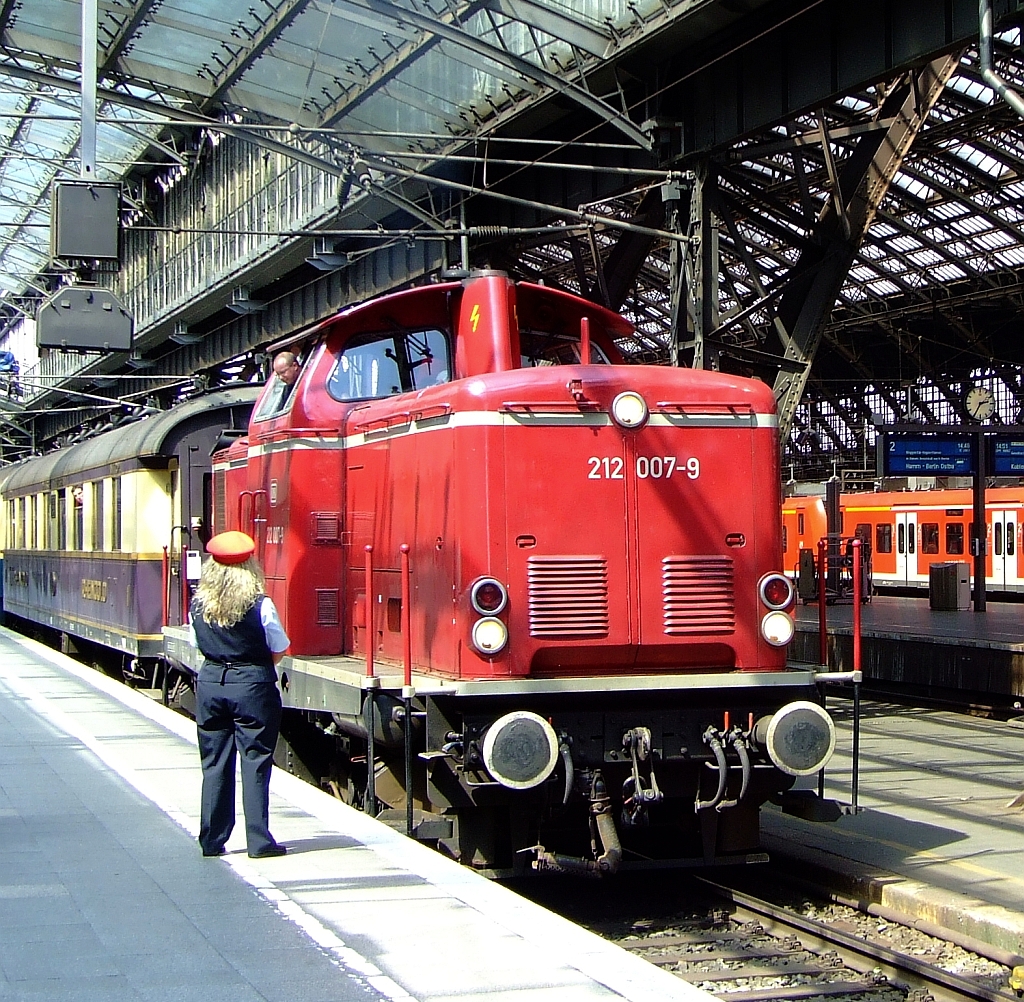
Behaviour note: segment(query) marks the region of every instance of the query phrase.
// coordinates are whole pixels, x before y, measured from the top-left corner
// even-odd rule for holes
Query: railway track
[[[761,1002],[823,998],[861,1002],[950,1002],[967,999],[988,1002],[1008,1002],[1016,997],[1008,987],[1000,990],[868,938],[858,929],[846,930],[702,878],[694,878],[719,903],[704,917],[636,928],[617,942],[625,949],[730,1002]]]

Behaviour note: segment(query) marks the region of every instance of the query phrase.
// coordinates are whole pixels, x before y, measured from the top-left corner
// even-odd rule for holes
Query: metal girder
[[[150,10],[162,0],[137,0],[127,13],[124,21],[119,24],[115,34],[103,48],[97,68],[97,79],[101,79],[114,68],[117,62],[128,46],[132,38],[145,20]]]
[[[211,91],[199,107],[204,112],[209,112],[217,103],[308,5],[312,0],[284,0],[263,20],[254,34],[232,54],[229,60],[213,78]]]
[[[19,4],[19,0],[3,0],[0,3],[0,36],[6,29],[9,21],[14,10]]]
[[[719,232],[713,209],[717,200],[718,179],[716,165],[704,160],[695,171],[695,182],[690,193],[688,239],[684,253],[684,269],[687,312],[693,334],[693,368],[718,370],[719,366],[719,350],[709,342],[719,325]]]
[[[565,96],[616,128],[643,149],[652,149],[652,139],[624,114],[606,102],[594,96],[582,85],[565,80],[522,57],[490,43],[453,24],[447,24],[386,0],[341,0],[346,4],[368,10],[401,23],[408,23],[520,74]]]
[[[605,283],[608,291],[610,308],[617,311],[621,309],[647,257],[654,240],[654,236],[632,232],[623,232],[607,257],[604,266]],[[661,229],[665,222],[665,205],[660,187],[650,188],[640,201],[633,221],[646,228]]]
[[[843,237],[843,224],[833,205],[824,211],[815,232],[815,243],[805,249],[794,269],[795,277],[779,303],[778,314],[791,338],[782,355],[788,359],[806,363],[803,373],[780,372],[773,387],[778,402],[780,433],[783,439],[788,435],[822,332],[857,251],[897,171],[960,60],[959,52],[935,59],[891,91],[878,112],[878,118],[893,118],[893,124],[883,132],[867,133],[859,139],[854,153],[844,164],[839,178],[841,198],[850,237]]]
[[[557,8],[531,0],[484,0],[483,7],[540,30],[594,56],[603,57],[615,39],[609,31],[596,28],[576,18],[569,17]]]

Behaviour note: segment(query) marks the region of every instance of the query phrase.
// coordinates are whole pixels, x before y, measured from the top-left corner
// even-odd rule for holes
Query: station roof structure
[[[960,420],[966,383],[982,379],[996,387],[1001,421],[1013,422],[1024,407],[1024,340],[1019,336],[1024,292],[1024,126],[980,77],[975,3],[901,5],[912,12],[945,6],[945,35],[900,60],[900,24],[885,22],[884,70],[844,86],[841,64],[812,106],[790,99],[782,111],[751,118],[755,82],[738,85],[733,106],[721,99],[723,66],[748,74],[759,41],[828,10],[838,38],[850,6],[828,0],[229,0],[100,0],[98,16],[98,178],[124,181],[128,225],[153,220],[145,189],[167,192],[222,135],[241,137],[267,154],[285,151],[324,170],[341,189],[374,196],[337,215],[340,229],[379,227],[397,212],[410,232],[433,229],[458,197],[479,205],[474,243],[487,262],[523,277],[542,278],[619,308],[636,323],[637,337],[623,348],[638,358],[666,362],[672,351],[672,281],[682,240],[664,239],[673,224],[663,183],[680,183],[683,199],[674,232],[684,236],[691,172],[712,161],[716,183],[713,213],[719,259],[714,348],[723,368],[776,379],[781,351],[773,340],[781,299],[832,208],[843,172],[856,163],[863,137],[893,121],[880,117],[888,96],[929,58],[952,55],[955,63],[887,184],[826,316],[792,426],[791,455],[812,465],[825,455],[857,450],[870,417]],[[49,208],[54,182],[80,176],[81,4],[76,0],[0,0],[0,322],[12,331],[68,273],[49,255]],[[998,0],[995,64],[1010,84],[1024,91],[1019,12],[1014,0]],[[789,84],[813,62],[816,42],[792,30]],[[701,100],[715,104],[712,139],[700,139]],[[203,355],[207,363],[229,361],[232,345]],[[136,373],[122,356],[105,373]],[[167,342],[167,322],[142,347]],[[631,225],[644,239],[627,244]],[[703,77],[719,83],[701,92]]]

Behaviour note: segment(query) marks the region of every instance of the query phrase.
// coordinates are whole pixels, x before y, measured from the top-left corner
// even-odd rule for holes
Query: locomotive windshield
[[[340,401],[381,398],[448,382],[450,378],[448,338],[441,330],[432,329],[423,331],[408,331],[379,334],[359,335],[346,345],[327,381],[327,390],[333,398]]]
[[[579,335],[560,335],[541,331],[522,330],[520,334],[521,368],[574,364],[579,364],[581,347]],[[591,357],[591,364],[610,364],[608,359],[600,347],[592,341],[590,349]]]

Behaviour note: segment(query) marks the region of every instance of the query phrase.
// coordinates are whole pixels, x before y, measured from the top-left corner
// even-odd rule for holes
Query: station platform
[[[132,689],[28,639],[0,629],[0,1000],[212,1002],[311,999],[321,1002],[372,1002],[379,999],[414,999],[423,1002],[584,1002],[592,1000],[698,1000],[711,996],[354,810],[278,769],[272,779],[271,826],[276,838],[290,847],[287,857],[249,860],[240,823],[224,857],[203,859],[196,841],[201,777],[193,723]]]
[[[866,683],[875,688],[890,689],[925,698],[1010,707],[1024,698],[1024,603],[988,601],[986,611],[933,611],[927,598],[875,594],[870,602],[862,605],[862,667]],[[852,604],[839,604],[826,607],[831,669],[839,671],[852,670]],[[819,662],[818,604],[796,606],[797,630],[789,655],[794,662]]]
[[[933,709],[917,709],[869,701],[862,704],[859,803],[863,811],[826,824],[801,820],[769,807],[762,811],[763,843],[774,861],[789,860],[795,873],[842,889],[852,899],[883,906],[915,922],[938,926],[1010,954],[1017,964],[1024,963],[1024,794],[1024,725]],[[826,774],[826,796],[849,804],[851,793],[852,710],[848,700],[829,699],[829,708],[837,721],[838,747]]]

